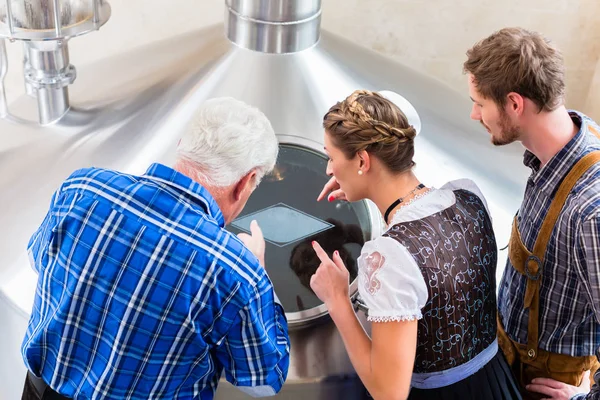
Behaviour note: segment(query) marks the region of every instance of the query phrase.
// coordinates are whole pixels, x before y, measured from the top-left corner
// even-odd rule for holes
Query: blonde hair
[[[324,116],[323,125],[337,147],[339,147],[348,159],[353,158],[360,150],[365,150],[378,158],[393,172],[403,172],[412,168],[416,164],[412,161],[414,154],[414,139],[417,133],[414,127],[410,125],[406,116],[395,104],[378,93],[365,90],[357,90],[341,102],[335,103]]]

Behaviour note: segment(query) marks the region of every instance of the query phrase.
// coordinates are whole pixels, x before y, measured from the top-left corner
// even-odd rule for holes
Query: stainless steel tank
[[[18,37],[29,32],[8,23],[2,1],[9,5],[20,2],[0,0],[0,36],[27,40],[33,50],[25,54],[36,58],[40,49],[56,57],[59,68],[25,59],[31,92],[6,107],[0,87],[0,315],[0,399],[19,398],[25,371],[19,350],[31,309],[37,278],[28,263],[25,245],[44,216],[54,189],[75,169],[94,165],[141,175],[151,162],[171,163],[179,136],[194,109],[206,99],[219,96],[232,96],[260,108],[270,119],[281,143],[281,155],[274,173],[266,179],[252,197],[246,210],[230,227],[233,232],[245,229],[248,215],[270,218],[292,215],[301,219],[304,230],[288,224],[283,238],[277,230],[268,232],[269,254],[279,254],[279,258],[267,259],[267,266],[288,313],[292,351],[288,379],[278,398],[293,399],[359,399],[365,394],[324,306],[314,299],[308,289],[293,279],[293,258],[305,241],[336,229],[335,215],[359,229],[362,239],[347,242],[349,256],[356,255],[361,242],[381,233],[383,226],[379,212],[369,202],[316,204],[317,189],[325,180],[321,118],[330,106],[358,88],[383,91],[407,112],[412,123],[421,127],[416,142],[416,173],[427,185],[440,186],[452,178],[473,178],[487,197],[500,247],[507,243],[511,218],[519,204],[527,172],[521,162],[522,150],[518,144],[496,149],[479,125],[469,120],[470,103],[467,97],[416,71],[320,29],[321,0],[226,0],[225,24],[198,31],[139,48],[78,69],[76,82],[66,57],[65,42],[71,37],[100,27],[111,13],[107,3],[97,0],[73,18],[54,19],[56,8],[44,18],[59,21],[46,26],[34,25],[33,37]],[[219,399],[246,398],[224,381],[216,394]],[[5,56],[0,43],[0,83],[5,73]],[[357,312],[368,331],[369,326],[362,310]],[[499,275],[504,264],[505,252],[500,253]],[[351,283],[351,293],[356,294],[356,282]]]

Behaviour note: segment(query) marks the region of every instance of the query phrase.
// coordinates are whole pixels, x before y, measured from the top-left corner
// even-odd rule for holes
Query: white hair
[[[207,101],[195,112],[182,137],[177,149],[177,157],[179,161],[192,164],[200,179],[205,183],[214,187],[226,187],[236,183],[252,170],[256,168],[257,176],[256,183],[260,182],[263,176],[273,170],[278,154],[278,143],[273,129],[270,122],[264,114],[259,110],[233,98],[215,98]]]

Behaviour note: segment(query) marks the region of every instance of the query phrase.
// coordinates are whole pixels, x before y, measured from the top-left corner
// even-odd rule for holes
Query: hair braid
[[[332,135],[338,146],[342,148],[347,157],[353,157],[358,151],[367,150],[382,159],[392,171],[405,171],[414,165],[412,158],[414,151],[413,140],[416,135],[416,130],[409,123],[403,112],[394,104],[378,93],[365,90],[358,90],[349,95],[345,100],[334,105],[325,116],[323,124],[328,133]]]

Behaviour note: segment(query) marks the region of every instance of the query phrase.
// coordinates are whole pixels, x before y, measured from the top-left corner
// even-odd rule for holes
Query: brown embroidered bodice
[[[481,199],[471,192],[464,190],[455,190],[456,203],[448,208],[419,220],[398,223],[392,226],[384,235],[394,239],[407,248],[420,269],[428,289],[428,300],[422,311],[423,318],[419,320],[417,349],[414,372],[431,372],[445,370],[462,364],[472,359],[496,339],[496,284],[495,275],[497,260],[497,248],[490,218]]]

